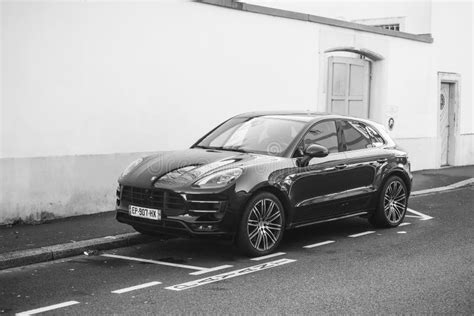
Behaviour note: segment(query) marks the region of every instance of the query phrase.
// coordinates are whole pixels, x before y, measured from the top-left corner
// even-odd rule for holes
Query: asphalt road
[[[0,271],[0,313],[12,314],[64,303],[49,314],[190,314],[238,314],[273,313],[296,314],[343,314],[421,313],[474,314],[474,187],[439,194],[415,197],[410,200],[409,208],[423,214],[409,213],[405,221],[409,224],[393,229],[374,229],[361,217],[287,232],[279,251],[285,253],[269,258],[254,260],[242,256],[226,242],[177,239],[118,249],[88,256],[81,256],[65,260]],[[303,246],[328,242],[308,249]],[[135,261],[130,259],[150,259],[155,261]],[[125,256],[130,258],[109,257],[105,255]]]

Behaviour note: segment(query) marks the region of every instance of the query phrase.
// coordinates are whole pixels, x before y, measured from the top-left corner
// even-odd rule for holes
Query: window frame
[[[374,148],[378,148],[379,147],[373,146],[373,140],[369,133],[367,129],[367,124],[365,122],[354,119],[342,119],[338,121],[340,121],[340,125],[342,141],[343,152],[353,152],[363,150],[369,150]],[[344,132],[342,127],[345,121],[348,125],[351,122],[355,122],[358,124],[362,125],[366,131],[369,137],[368,137],[371,147],[362,148],[358,149],[351,150],[347,149],[347,146]],[[355,130],[360,133],[357,129]],[[366,136],[362,134],[364,137]],[[373,127],[370,128],[374,129]],[[379,131],[378,134],[380,135]]]
[[[300,138],[296,144],[296,145],[291,156],[291,158],[297,158],[302,157],[304,153],[298,153],[304,145],[304,140],[306,135],[318,124],[330,121],[334,122],[336,128],[336,132],[338,151],[336,152],[329,153],[328,155],[340,154],[344,152],[343,150],[341,138],[342,134],[341,125],[339,124],[340,120],[341,119],[329,118],[328,119],[324,119],[316,122],[310,125],[311,126],[308,128],[301,134]],[[302,155],[297,155],[300,154]]]

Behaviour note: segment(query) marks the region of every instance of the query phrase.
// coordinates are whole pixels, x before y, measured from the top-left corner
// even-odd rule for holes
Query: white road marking
[[[161,284],[161,282],[155,281],[147,283],[130,287],[117,290],[113,291],[111,291],[111,293],[120,294],[128,292],[135,290],[153,286],[160,284]]]
[[[100,256],[106,257],[135,261],[160,265],[169,266],[187,269],[196,270],[201,272],[196,274],[201,274],[222,269],[230,267],[233,267],[230,265],[225,265],[211,268],[207,268],[195,266],[180,264],[154,260],[148,259],[137,258],[133,257],[125,256],[110,254],[103,254]],[[197,273],[195,272],[191,273],[189,273],[194,275]]]
[[[277,252],[279,253],[275,253],[264,256],[256,257],[249,260],[258,261],[263,260],[277,256],[283,255],[287,254],[283,252]]]
[[[190,275],[199,275],[207,273],[212,272],[219,270],[229,268],[234,266],[230,265],[221,265],[216,267],[204,269],[200,271],[192,272],[191,271]]]
[[[408,232],[404,231],[399,231],[396,233],[401,234],[405,234]]]
[[[65,307],[77,304],[79,304],[79,302],[77,301],[68,301],[66,302],[65,302],[40,308],[35,309],[23,312],[18,313],[16,314],[17,316],[32,315],[40,313]]]
[[[405,215],[408,217],[412,217],[419,218],[421,220],[429,220],[434,218],[432,217],[422,213],[409,208],[407,208],[407,212],[409,212],[416,215],[417,216],[409,215]]]
[[[398,226],[400,227],[409,225],[412,223],[406,222],[402,223]]]
[[[287,258],[263,263],[245,268],[224,273],[197,280],[175,285],[167,287],[165,289],[177,291],[180,291],[220,281],[255,272],[271,268],[296,261],[297,260],[291,259],[285,259]]]
[[[352,238],[363,236],[370,234],[375,233],[375,231],[368,231],[364,232],[351,235],[347,236],[349,237]]]
[[[427,194],[435,193],[454,189],[468,185],[473,184],[474,184],[474,178],[469,178],[471,179],[464,180],[447,186],[422,190],[415,191],[410,194],[412,197]]]
[[[303,246],[303,248],[312,248],[325,245],[330,244],[336,242],[332,240],[328,240],[328,241],[321,242],[314,244]]]

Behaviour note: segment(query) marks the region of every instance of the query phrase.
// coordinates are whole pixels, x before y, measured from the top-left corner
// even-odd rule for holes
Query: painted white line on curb
[[[417,196],[427,194],[435,193],[454,189],[468,185],[473,184],[474,184],[474,178],[470,178],[447,186],[422,190],[415,191],[410,194],[412,196]]]
[[[66,307],[77,304],[79,304],[79,302],[77,301],[68,301],[66,302],[65,302],[40,308],[35,309],[23,312],[17,313],[16,316],[32,315],[61,308]]]
[[[420,219],[421,220],[429,220],[434,218],[432,217],[422,213],[409,208],[407,208],[407,212],[409,212],[418,216],[414,216]],[[409,217],[415,217],[412,215],[405,215]]]
[[[128,292],[135,290],[142,289],[148,287],[154,286],[160,284],[161,284],[161,282],[155,281],[147,283],[130,287],[117,290],[111,291],[111,293],[120,294]]]
[[[287,254],[284,252],[277,252],[279,253],[275,253],[264,256],[256,257],[249,260],[258,261],[263,260],[277,256],[283,255]]]
[[[245,268],[228,272],[189,282],[179,284],[167,287],[165,289],[176,291],[180,291],[220,281],[255,272],[271,268],[296,261],[297,260],[291,259],[281,259],[277,260],[263,263]]]
[[[102,254],[101,256],[105,257],[121,259],[140,262],[149,263],[160,265],[175,267],[201,271],[206,270],[208,269],[206,268],[200,267],[181,264],[172,263],[163,261],[159,261],[148,259],[144,259],[132,257],[118,255],[108,254]]]
[[[363,236],[370,234],[375,233],[375,231],[368,231],[364,232],[351,235],[348,235],[348,237],[353,238]]]
[[[190,275],[199,275],[207,273],[212,272],[219,270],[229,268],[234,266],[230,265],[222,265],[212,268],[204,269],[200,271],[192,272],[191,271]]]
[[[408,232],[404,231],[399,231],[396,233],[401,234],[405,234]]]
[[[401,223],[399,226],[399,227],[406,226],[412,224],[409,222],[403,222],[405,223]]]
[[[303,248],[312,248],[325,245],[330,244],[336,242],[332,240],[328,240],[328,241],[321,242],[309,245],[303,246]]]

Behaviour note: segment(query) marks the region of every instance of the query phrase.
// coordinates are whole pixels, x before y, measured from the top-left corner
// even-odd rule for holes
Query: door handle
[[[383,158],[381,159],[377,159],[378,164],[379,163],[383,163],[387,162],[388,159],[387,158]]]
[[[347,165],[345,164],[341,164],[334,166],[338,169],[343,169],[347,167]]]

